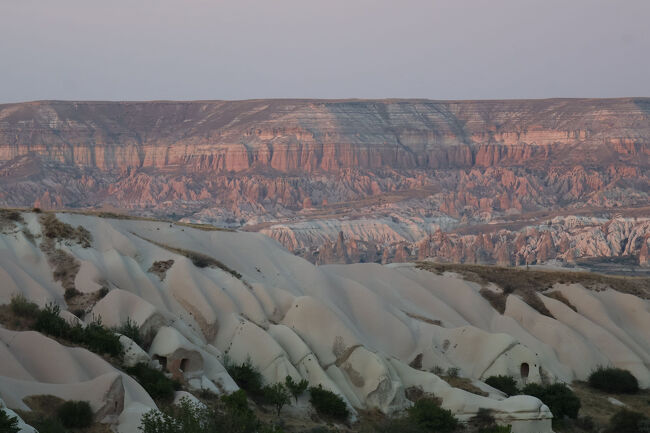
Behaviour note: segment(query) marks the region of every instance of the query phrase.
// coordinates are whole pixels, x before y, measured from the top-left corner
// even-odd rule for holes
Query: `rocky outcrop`
[[[261,231],[290,247],[297,254],[317,264],[368,262],[384,263],[413,261],[431,258],[454,263],[491,264],[510,266],[551,263],[574,264],[578,262],[601,271],[631,272],[639,266],[648,267],[648,242],[650,230],[650,220],[646,218],[631,217],[597,218],[573,216],[562,217],[558,216],[517,229],[511,224],[495,224],[468,226],[474,233],[467,233],[467,227],[430,232],[430,227],[425,224],[411,230],[407,233],[400,233],[398,223],[369,220],[357,223],[330,221],[326,224],[310,223],[312,230],[305,230],[303,225],[272,226]],[[338,227],[346,229],[335,236],[330,230]],[[608,262],[607,268],[600,262]]]
[[[441,218],[453,219],[455,225],[483,224],[522,214],[546,211],[567,215],[566,210],[593,208],[613,210],[648,204],[650,197],[650,100],[642,98],[617,99],[566,99],[511,101],[344,100],[278,100],[120,103],[51,101],[0,105],[0,205],[49,208],[115,208],[134,213],[258,230],[290,223],[280,234],[275,228],[272,235],[293,251],[319,249],[323,262],[374,260],[378,257],[421,257],[430,247],[414,248],[412,244],[448,225],[438,223]],[[518,262],[518,247],[502,246],[503,242],[482,239],[476,250],[470,243],[447,255],[473,261]],[[363,246],[363,236],[351,238],[343,225],[361,219],[380,221],[396,218],[401,227],[385,233],[388,238],[372,246]],[[297,222],[339,221],[331,231],[344,232],[345,254],[340,244],[329,253],[330,236],[316,236],[307,244],[294,232]],[[535,259],[544,261],[562,250],[564,240],[546,238]],[[376,247],[380,249],[367,255],[353,252]],[[413,226],[429,225],[422,237]],[[394,252],[383,253],[384,245],[390,245]]]

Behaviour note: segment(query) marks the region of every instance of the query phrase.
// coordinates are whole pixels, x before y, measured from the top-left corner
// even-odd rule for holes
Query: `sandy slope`
[[[630,369],[644,387],[650,386],[650,302],[610,290],[591,292],[579,286],[556,286],[577,309],[577,313],[556,299],[542,297],[554,318],[540,315],[517,297],[509,296],[504,316],[499,314],[478,294],[478,286],[451,275],[440,276],[406,265],[383,266],[372,264],[316,266],[293,255],[262,234],[198,230],[159,222],[105,219],[74,214],[57,214],[61,221],[86,227],[93,235],[92,248],[59,242],[58,247],[74,256],[81,266],[74,283],[80,292],[93,292],[104,286],[111,290],[85,317],[100,316],[109,327],[130,318],[155,337],[148,354],[134,346],[129,359],[157,359],[186,380],[190,388],[227,392],[237,388],[222,366],[225,353],[236,363],[250,358],[269,383],[300,376],[342,395],[351,406],[393,412],[409,405],[403,391],[413,385],[442,397],[444,405],[466,420],[481,407],[493,408],[501,419],[513,424],[517,432],[550,432],[550,412],[538,399],[523,396],[486,398],[453,388],[430,372],[435,367],[459,367],[461,375],[478,380],[504,373],[525,381],[584,379],[596,365],[610,364]],[[22,397],[46,393],[68,398],[85,398],[123,432],[136,432],[139,415],[155,404],[138,384],[87,350],[65,347],[37,333],[0,330],[0,396],[10,408],[23,409]],[[41,227],[35,214],[23,214],[26,222],[0,236],[0,303],[8,303],[13,293],[21,293],[40,304],[55,302],[65,307],[62,286],[54,280],[44,252],[39,249]],[[159,245],[204,253],[241,274],[241,278],[216,267],[197,268],[190,260]],[[162,277],[148,271],[155,261],[173,260],[173,264]],[[37,237],[33,244],[21,231],[25,226]],[[47,346],[48,357],[37,356]],[[522,378],[525,363],[529,374]]]

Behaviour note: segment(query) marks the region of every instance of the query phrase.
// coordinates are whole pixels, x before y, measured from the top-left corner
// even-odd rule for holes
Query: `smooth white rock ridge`
[[[494,408],[497,418],[513,425],[515,432],[551,432],[549,411],[539,400],[531,397],[502,398],[497,392],[486,398],[452,388],[430,371],[457,367],[461,375],[477,382],[491,375],[512,375],[520,382],[583,380],[596,365],[615,365],[631,370],[643,387],[649,387],[650,307],[649,301],[610,290],[594,292],[579,286],[556,286],[578,308],[576,312],[553,298],[541,297],[554,318],[541,315],[515,296],[508,297],[505,314],[501,315],[479,294],[479,286],[450,274],[439,276],[407,264],[384,266],[373,264],[315,266],[285,250],[276,241],[257,233],[207,231],[152,221],[109,219],[60,212],[59,220],[88,229],[94,235],[90,249],[73,243],[57,242],[57,247],[74,257],[81,265],[75,281],[80,292],[92,294],[106,286],[110,292],[90,308],[86,321],[99,316],[108,326],[117,326],[129,319],[139,326],[152,344],[147,354],[134,348],[129,353],[130,362],[147,361],[160,364],[194,389],[204,388],[220,393],[238,389],[223,366],[227,359],[238,364],[249,359],[260,370],[266,383],[283,381],[287,375],[305,379],[341,395],[353,409],[376,409],[389,413],[410,406],[404,391],[413,386],[441,397],[444,405],[466,420],[481,407]],[[2,329],[1,337],[42,341],[67,362],[40,358],[26,348],[0,346],[0,395],[10,408],[23,408],[21,400],[7,396],[12,386],[22,389],[18,396],[41,388],[66,397],[98,380],[95,390],[108,389],[120,379],[125,392],[125,405],[115,417],[120,432],[136,432],[140,415],[154,404],[142,389],[102,360],[82,349],[66,348],[34,332],[14,333]],[[0,235],[0,303],[8,303],[13,295],[20,293],[42,305],[54,301],[66,310],[61,284],[54,280],[44,253],[40,249],[39,227],[34,214],[24,214],[36,242],[26,240],[20,229]],[[181,250],[199,253],[216,260],[212,265],[197,267]],[[174,261],[163,277],[150,271],[154,262]],[[102,405],[102,396],[89,395],[96,409]]]

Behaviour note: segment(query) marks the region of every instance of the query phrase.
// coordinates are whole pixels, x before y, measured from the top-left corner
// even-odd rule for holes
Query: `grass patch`
[[[13,313],[19,316],[30,318],[36,318],[39,312],[39,308],[38,305],[28,300],[25,296],[21,294],[13,295],[10,302],[10,308]]]
[[[574,382],[571,386],[573,390],[581,401],[580,418],[591,419],[597,428],[593,431],[598,431],[608,426],[610,420],[621,408],[608,400],[613,397],[625,404],[627,409],[635,412],[646,413],[650,410],[650,390],[640,390],[635,394],[615,394],[605,393],[591,387],[585,382]],[[562,433],[571,432],[574,430],[558,428],[557,431]]]
[[[478,395],[487,397],[490,394],[482,390],[473,384],[471,379],[458,377],[448,376],[442,376],[443,380],[453,387]]]
[[[57,411],[58,418],[65,427],[72,428],[86,428],[91,426],[93,422],[93,412],[88,401],[67,401],[61,405]]]

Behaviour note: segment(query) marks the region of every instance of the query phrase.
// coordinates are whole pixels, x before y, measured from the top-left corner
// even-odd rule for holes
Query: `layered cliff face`
[[[465,225],[482,224],[546,209],[559,213],[573,209],[628,209],[648,204],[650,188],[650,102],[649,98],[596,100],[471,101],[451,102],[416,100],[355,101],[283,100],[118,103],[102,102],[40,102],[0,105],[0,205],[52,208],[77,207],[109,207],[142,213],[265,230],[292,250],[316,251],[325,244],[323,258],[329,255],[327,244],[334,246],[348,221],[396,219],[408,236],[395,237],[361,223],[386,261],[402,257],[398,243],[421,244],[436,232],[441,218],[446,231]],[[330,227],[334,234],[306,237],[295,230],[309,222]],[[364,236],[343,237],[349,246]],[[417,247],[415,255],[434,249]]]
[[[488,167],[496,165],[580,165],[625,162],[629,165],[643,165],[649,160],[650,102],[646,99],[619,99],[615,100],[569,100],[445,102],[410,100],[368,101],[333,101],[273,100],[218,102],[155,102],[133,103],[83,102],[38,102],[0,106],[0,160],[7,161],[33,152],[47,159],[82,167],[91,167],[105,170],[182,168],[186,172],[239,172],[250,169],[270,168],[283,172],[333,171],[346,168],[369,169],[391,169]]]

